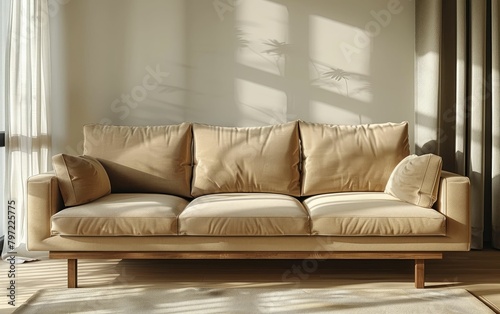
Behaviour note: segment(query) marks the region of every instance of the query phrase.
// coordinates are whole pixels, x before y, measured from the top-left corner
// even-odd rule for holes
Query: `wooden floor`
[[[365,288],[413,288],[413,260],[333,260],[317,262],[297,260],[138,260],[80,260],[79,265],[79,286],[83,288],[116,286],[137,287],[162,287],[169,288],[192,287],[287,287],[356,289]],[[454,253],[445,253],[443,260],[431,260],[426,262],[426,288],[465,288],[495,310],[500,313],[500,250],[488,250]],[[16,306],[20,305],[39,289],[66,288],[66,260],[43,260],[41,261],[16,265]],[[4,292],[8,289],[8,263],[0,263],[1,287]],[[5,292],[0,294],[0,313],[10,313],[16,308],[9,305]]]

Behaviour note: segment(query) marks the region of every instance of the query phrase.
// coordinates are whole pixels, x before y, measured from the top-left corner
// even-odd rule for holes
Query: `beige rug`
[[[263,289],[259,288],[231,289],[205,289],[199,288],[171,289],[136,288],[76,288],[78,289],[42,290],[34,295],[14,313],[132,313],[260,313],[393,313],[401,314],[414,313],[472,313],[476,314],[495,313],[464,289],[374,289],[370,290],[304,289]]]

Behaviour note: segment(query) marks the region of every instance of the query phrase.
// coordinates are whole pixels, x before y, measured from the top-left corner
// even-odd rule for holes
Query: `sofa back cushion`
[[[297,121],[283,124],[259,127],[225,127],[193,124],[194,146],[194,162],[192,192],[192,196],[196,197],[202,195],[216,193],[251,192],[260,192],[277,193],[298,196],[300,192],[299,156],[300,152],[299,145],[298,126]]]
[[[84,154],[96,157],[104,167],[110,179],[112,192],[116,193],[133,192],[171,194],[186,197],[190,197],[190,186],[192,170],[192,156],[191,152],[192,138],[191,124],[183,123],[178,125],[160,126],[147,126],[143,127],[133,126],[84,125]]]
[[[299,121],[303,157],[302,180],[302,188],[301,193],[305,196],[326,193],[372,191],[383,192],[390,175],[399,162],[409,154],[408,126],[407,122],[397,124],[393,123],[362,125],[331,125],[305,122]]]

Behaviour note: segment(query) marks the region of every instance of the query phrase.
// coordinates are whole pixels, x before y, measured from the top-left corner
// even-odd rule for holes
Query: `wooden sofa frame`
[[[217,252],[111,252],[75,252],[51,251],[48,256],[52,259],[68,259],[68,265],[67,272],[68,288],[78,288],[78,259],[407,259],[411,259],[415,260],[414,273],[414,279],[415,287],[420,289],[425,287],[425,260],[432,259],[443,259],[443,253],[439,252],[292,252]]]

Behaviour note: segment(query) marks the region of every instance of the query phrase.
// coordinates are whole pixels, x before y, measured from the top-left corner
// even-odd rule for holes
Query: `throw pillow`
[[[395,167],[390,176],[384,192],[389,194],[403,201],[423,207],[431,208],[437,199],[438,189],[442,166],[442,157],[431,154],[427,154],[422,156],[412,155],[405,158]]]
[[[59,186],[64,202],[66,206],[72,206],[84,204],[106,195],[110,194],[111,190],[110,182],[107,174],[104,168],[97,159],[90,156],[73,156],[65,154],[59,154],[52,157],[53,166],[58,180]]]

